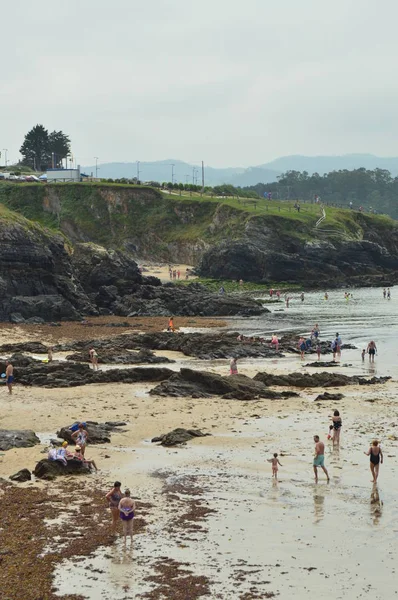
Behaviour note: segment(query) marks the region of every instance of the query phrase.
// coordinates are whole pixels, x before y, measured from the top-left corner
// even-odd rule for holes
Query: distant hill
[[[245,168],[236,167],[222,168],[216,168],[205,165],[205,185],[218,185],[226,183],[241,187],[255,185],[259,183],[268,183],[275,182],[278,176],[289,170],[306,171],[310,174],[317,173],[322,174],[337,170],[351,170],[363,167],[370,170],[377,168],[389,170],[393,176],[398,176],[398,157],[379,157],[369,154],[349,154],[340,156],[307,156],[295,155],[282,157],[261,165]],[[139,163],[139,178],[143,181],[152,181],[167,182],[171,181],[173,172],[175,182],[201,183],[201,165],[194,165],[175,159],[167,159],[160,161]],[[137,177],[137,163],[129,162],[125,163],[105,163],[99,165],[98,177],[109,179],[130,178]],[[82,172],[89,174],[95,174],[95,165],[82,166]]]
[[[340,156],[309,156],[295,155],[283,157],[274,160],[261,166],[261,168],[275,170],[281,172],[285,172],[289,170],[301,171],[307,171],[310,175],[314,173],[318,173],[322,175],[329,172],[339,170],[354,170],[362,167],[371,170],[378,168],[389,170],[393,176],[398,175],[398,157],[379,157],[369,154],[349,154]]]

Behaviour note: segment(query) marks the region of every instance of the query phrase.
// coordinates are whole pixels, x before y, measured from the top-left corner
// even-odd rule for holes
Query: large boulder
[[[23,448],[32,447],[40,443],[40,439],[36,435],[34,431],[30,430],[8,430],[0,429],[0,450],[5,451],[14,448]]]
[[[57,476],[72,475],[82,475],[91,473],[90,469],[86,466],[83,465],[82,461],[74,459],[68,460],[65,466],[62,461],[43,459],[37,463],[33,473],[38,478],[48,480],[54,480]]]
[[[264,372],[255,374],[254,380],[262,383],[267,386],[289,386],[302,388],[333,387],[345,386],[358,384],[363,385],[368,385],[384,383],[390,379],[390,377],[373,377],[369,379],[356,376],[349,376],[341,374],[324,372],[311,374],[296,372],[284,375],[276,375]]]
[[[109,350],[103,350],[98,353],[98,364],[150,364],[171,363],[176,362],[166,357],[156,356],[150,349],[142,349],[138,352],[132,352],[120,350]],[[66,360],[77,362],[90,362],[89,354],[86,352],[84,353],[76,353],[66,356]]]
[[[86,421],[86,429],[88,433],[88,440],[89,444],[95,444],[110,443],[111,439],[111,433],[115,431],[120,431],[119,427],[125,426],[126,422],[109,422],[101,423],[90,421]],[[71,443],[74,443],[72,436],[72,432],[67,425],[67,427],[63,427],[57,432],[57,436]]]

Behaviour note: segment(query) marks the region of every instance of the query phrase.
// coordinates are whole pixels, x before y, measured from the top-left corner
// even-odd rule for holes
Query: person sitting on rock
[[[96,465],[94,460],[89,459],[85,459],[84,455],[82,453],[82,449],[77,444],[75,447],[75,452],[73,456],[73,459],[77,460],[82,461],[83,466],[85,466],[89,468],[94,467],[95,470],[98,471],[98,469]]]
[[[67,449],[68,445],[68,441],[64,441],[61,447],[57,449],[56,454],[56,460],[58,460],[62,462],[66,467],[67,464],[67,459],[72,457],[73,455]]]

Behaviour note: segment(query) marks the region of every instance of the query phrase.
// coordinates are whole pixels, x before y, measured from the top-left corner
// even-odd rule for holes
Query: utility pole
[[[171,164],[172,170],[172,174],[171,183],[174,184],[174,168],[175,164]]]
[[[185,175],[186,180],[186,184],[188,184],[188,182],[190,175],[188,174]]]
[[[97,180],[98,170],[98,157],[94,157],[96,161],[95,170],[96,168],[96,178]]]
[[[7,155],[8,149],[3,149],[3,150],[5,153],[5,167],[7,167]]]
[[[192,170],[192,182],[194,186],[195,184],[195,167],[193,167]]]
[[[201,192],[203,195],[204,191],[205,184],[204,173],[204,162],[202,159],[202,192]]]
[[[140,180],[140,161],[136,161],[137,165],[137,184]]]

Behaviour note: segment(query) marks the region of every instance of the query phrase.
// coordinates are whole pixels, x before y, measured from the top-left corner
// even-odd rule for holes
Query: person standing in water
[[[320,360],[321,356],[321,346],[319,342],[318,341],[316,348],[317,356],[318,360]]]
[[[366,351],[364,348],[361,353],[362,362],[364,362],[366,353]]]
[[[364,452],[364,454],[370,457],[370,468],[373,478],[372,483],[376,483],[378,478],[379,472],[379,467],[380,463],[383,464],[383,454],[378,441],[374,440],[371,447],[369,448],[368,452]]]
[[[8,390],[9,394],[12,395],[13,383],[14,383],[13,366],[10,361],[6,361],[6,373],[5,371],[6,379],[6,383]]]
[[[233,357],[230,362],[230,375],[237,375],[238,373],[237,361],[238,359],[234,357]]]
[[[301,300],[301,302],[304,302],[305,296],[304,297],[304,292],[302,292],[300,296]]]
[[[375,343],[372,339],[372,341],[370,341],[367,347],[367,351],[369,355],[369,362],[374,362],[375,355],[377,351],[377,348]]]
[[[266,461],[272,464],[272,477],[275,477],[277,480],[278,466],[282,466],[280,462],[279,463],[278,454],[276,453],[274,453],[273,458],[269,459]]]
[[[329,296],[327,292],[325,292],[324,297],[325,300],[328,300]]]
[[[389,287],[387,290],[387,299],[390,300],[391,298],[391,292]]]
[[[383,288],[383,298],[386,299],[386,288]]]
[[[321,442],[319,436],[315,434],[314,438],[315,445],[315,456],[313,462],[313,468],[315,476],[315,483],[318,483],[318,466],[322,469],[326,475],[328,483],[330,480],[328,472],[324,464],[324,451],[325,447],[323,442]]]
[[[135,513],[135,503],[131,496],[130,490],[127,488],[124,493],[124,498],[121,499],[118,506],[118,509],[123,525],[124,544],[126,545],[127,540],[127,536],[130,536],[131,544],[133,540],[133,521]]]
[[[298,343],[298,349],[300,350],[300,354],[302,361],[304,358],[305,352],[307,347],[305,341],[303,337],[301,336]]]
[[[112,519],[112,530],[114,534],[116,533],[117,525],[119,521],[119,504],[123,496],[121,489],[121,484],[119,481],[115,481],[113,488],[108,492],[105,497],[109,504],[109,507],[111,511]]]

